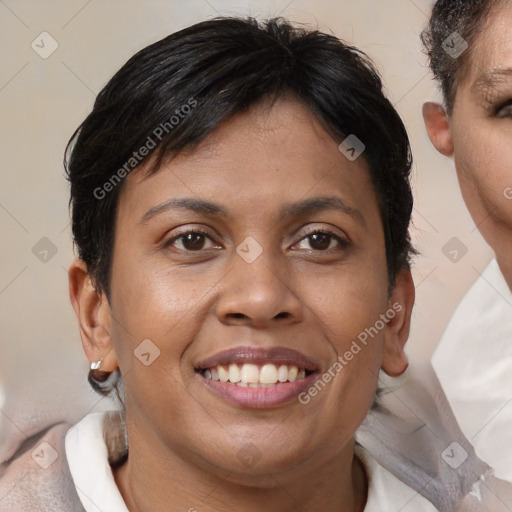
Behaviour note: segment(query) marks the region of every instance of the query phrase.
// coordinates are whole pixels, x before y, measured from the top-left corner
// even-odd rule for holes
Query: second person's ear
[[[438,103],[432,102],[427,102],[423,105],[422,114],[429,138],[436,149],[443,155],[451,157],[454,151],[448,116],[444,107]]]

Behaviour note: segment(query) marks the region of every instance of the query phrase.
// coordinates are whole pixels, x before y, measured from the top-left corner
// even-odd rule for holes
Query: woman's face
[[[498,261],[510,287],[512,287],[512,194],[512,1],[508,1],[493,13],[472,48],[467,73],[457,89],[453,111],[449,124],[452,148],[447,147],[447,153],[453,152],[459,181],[464,199],[476,225],[496,253]]]
[[[393,297],[389,298],[384,234],[376,197],[363,156],[350,162],[305,106],[283,97],[269,110],[258,105],[220,126],[194,150],[180,155],[149,177],[138,170],[130,175],[119,199],[111,280],[110,321],[104,323],[124,378],[130,439],[163,456],[169,452],[211,471],[232,472],[231,478],[284,471],[307,472],[344,453],[349,461],[353,451],[352,436],[372,403],[381,366],[391,374],[401,373],[408,364],[402,350],[407,334],[409,308],[399,294],[411,291],[409,279],[399,279]],[[307,391],[328,372],[326,379],[311,394]],[[366,343],[352,344],[366,329]],[[255,382],[244,387],[228,379]]]

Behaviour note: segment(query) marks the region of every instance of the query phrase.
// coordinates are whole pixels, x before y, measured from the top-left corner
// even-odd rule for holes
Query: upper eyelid
[[[317,232],[325,232],[333,237],[337,237],[341,239],[346,239],[346,242],[351,242],[351,238],[345,233],[345,231],[340,228],[335,228],[332,226],[328,227],[312,227],[304,231],[299,229],[293,236],[300,236],[299,242],[306,237]],[[340,233],[336,231],[342,231]]]
[[[473,91],[489,102],[493,102],[499,98],[507,96],[510,92],[512,81],[512,73],[506,75],[502,75],[498,73],[488,77],[487,79],[477,80],[472,86]]]
[[[482,86],[479,91],[479,96],[484,105],[490,108],[495,108],[499,105],[503,105],[507,103],[511,98],[511,93],[509,87],[505,88],[494,85],[488,85],[486,86]]]
[[[509,95],[500,95],[496,92],[492,94],[483,97],[483,106],[490,112],[494,114],[498,113],[502,109],[512,104],[512,97]]]

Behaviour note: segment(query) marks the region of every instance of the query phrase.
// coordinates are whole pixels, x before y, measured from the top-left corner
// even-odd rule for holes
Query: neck
[[[255,475],[241,474],[199,461],[192,462],[193,457],[184,457],[171,452],[151,434],[138,435],[129,429],[130,451],[126,461],[113,470],[116,483],[130,512],[183,512],[225,512],[236,510],[247,512],[294,512],[298,509],[305,510],[321,510],[325,512],[363,512],[366,503],[367,483],[365,471],[360,461],[354,455],[354,444],[353,440],[336,455],[326,460],[310,460],[289,470],[273,474],[264,470]]]

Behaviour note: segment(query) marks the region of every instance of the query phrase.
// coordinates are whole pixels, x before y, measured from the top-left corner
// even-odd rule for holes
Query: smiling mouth
[[[208,368],[196,369],[196,372],[208,380],[232,384],[241,387],[251,387],[255,388],[274,387],[284,384],[303,380],[314,372],[294,365],[268,363],[260,365],[249,363],[242,364],[232,363],[222,365],[218,365]]]

